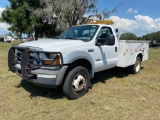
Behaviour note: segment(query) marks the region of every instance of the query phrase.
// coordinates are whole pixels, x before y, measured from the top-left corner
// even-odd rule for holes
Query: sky
[[[117,7],[117,9],[114,13],[110,14],[109,19],[113,20],[115,24],[113,25],[114,27],[119,29],[119,33],[121,34],[127,32],[131,32],[135,34],[137,35],[135,36],[140,36],[154,32],[159,31],[160,31],[160,16],[159,12],[160,10],[160,0],[97,0],[97,7],[99,11],[100,12],[105,9],[109,11],[116,7]],[[10,26],[5,23],[1,23],[0,21],[0,36],[9,32],[7,29]],[[0,14],[1,16],[1,12],[5,9],[8,4],[8,6],[10,5],[8,1],[9,0],[0,0]]]

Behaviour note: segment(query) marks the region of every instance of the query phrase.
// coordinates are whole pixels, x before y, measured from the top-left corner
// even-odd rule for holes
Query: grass
[[[38,120],[67,120],[107,120],[160,120],[160,49],[150,49],[149,54],[149,60],[142,63],[142,68],[139,74],[135,75],[129,74],[124,70],[126,69],[116,68],[102,72],[97,73],[92,81],[93,81],[93,88],[83,97],[79,99],[75,100],[67,100],[60,89],[50,89],[38,87],[30,83],[21,80],[21,78],[15,74],[8,71],[7,64],[7,54],[10,47],[13,43],[0,43],[0,120]]]

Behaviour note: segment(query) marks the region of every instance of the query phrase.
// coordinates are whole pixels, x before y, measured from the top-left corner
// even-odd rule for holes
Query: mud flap
[[[8,53],[8,65],[9,71],[15,72],[15,66],[14,68],[15,64],[15,49],[14,49],[11,47]]]

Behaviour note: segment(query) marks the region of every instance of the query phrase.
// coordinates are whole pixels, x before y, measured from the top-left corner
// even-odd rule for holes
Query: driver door
[[[117,44],[119,44],[115,41],[113,45],[107,45],[107,40],[109,37],[109,35],[113,35],[112,29],[109,27],[102,27],[99,32],[97,36],[97,39],[100,38],[104,38],[106,39],[106,43],[103,45],[95,45],[95,72],[101,71],[107,69],[115,67],[117,65],[118,59]],[[97,42],[97,40],[95,41]]]

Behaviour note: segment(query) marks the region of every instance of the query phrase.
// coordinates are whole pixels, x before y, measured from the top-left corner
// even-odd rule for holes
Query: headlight
[[[50,53],[46,53],[45,56],[47,57],[44,57],[48,59],[43,59],[43,64],[46,65],[60,65],[61,63],[61,59],[60,54],[57,53],[57,54]]]

